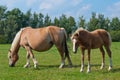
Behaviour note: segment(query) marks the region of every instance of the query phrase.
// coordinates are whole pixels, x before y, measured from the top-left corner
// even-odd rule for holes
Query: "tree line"
[[[113,41],[120,41],[120,19],[117,17],[115,17],[111,19],[104,17],[104,15],[102,14],[95,15],[97,14],[94,12],[91,14],[91,18],[87,22],[84,17],[85,16],[80,16],[78,19],[78,21],[75,21],[75,18],[71,16],[68,17],[64,14],[62,14],[59,18],[55,17],[54,19],[51,19],[49,15],[47,14],[38,13],[34,12],[32,14],[31,10],[29,10],[25,13],[20,10],[19,8],[15,8],[11,10],[7,10],[7,7],[5,6],[0,6],[0,43],[11,43],[14,38],[15,34],[22,28],[27,27],[25,26],[30,26],[34,28],[43,27],[51,25],[62,27],[64,27],[66,30],[68,35],[72,34],[77,28],[82,27],[90,31],[92,31],[99,28],[104,29],[110,32]]]

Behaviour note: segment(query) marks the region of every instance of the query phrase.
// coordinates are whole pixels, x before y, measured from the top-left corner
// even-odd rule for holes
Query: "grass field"
[[[23,67],[26,62],[26,57],[25,59],[26,53],[26,51],[22,48],[20,48],[19,53],[19,58],[18,62],[17,62],[15,67],[12,67],[12,68],[8,66],[8,60],[7,55],[9,47],[10,49],[10,44],[0,44],[0,80],[120,80],[120,42],[113,42],[111,46],[113,63],[113,70],[109,72],[107,71],[109,63],[107,53],[106,55],[105,62],[106,60],[106,65],[104,69],[102,70],[100,70],[101,59],[101,55],[98,49],[92,50],[91,55],[91,71],[90,73],[86,73],[86,71],[87,65],[85,67],[84,72],[81,73],[79,72],[80,68],[80,50],[78,50],[77,54],[73,54],[72,51],[72,46],[70,42],[68,42],[69,52],[70,50],[70,55],[72,60],[73,66],[72,68],[68,68],[67,65],[67,61],[66,59],[66,64],[65,68],[61,69],[58,68],[60,63],[60,57],[58,53],[58,52],[55,47],[54,47],[48,51],[40,53],[41,52],[35,52],[34,50],[34,54],[37,60],[38,60],[38,64],[39,64],[37,69],[34,69],[32,59],[31,62],[31,66],[28,68],[23,68]],[[87,64],[87,54],[86,55],[85,60],[85,64]]]

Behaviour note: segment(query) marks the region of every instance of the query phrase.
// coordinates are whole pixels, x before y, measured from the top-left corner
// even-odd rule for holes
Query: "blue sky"
[[[106,18],[107,17],[111,18],[116,17],[120,17],[120,0],[0,0],[0,5],[2,5],[7,6],[8,10],[10,10],[14,8],[18,8],[23,12],[25,12],[29,10],[30,8],[32,12],[43,13],[44,15],[48,14],[51,18],[62,16],[60,15],[65,14],[67,16],[72,16],[76,19],[78,19],[79,16],[84,16],[85,19],[89,19],[91,17],[91,13],[94,12],[96,12],[98,14],[104,14]]]

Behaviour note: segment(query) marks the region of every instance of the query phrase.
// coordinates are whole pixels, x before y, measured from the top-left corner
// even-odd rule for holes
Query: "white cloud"
[[[41,3],[39,5],[40,10],[43,9],[48,9],[46,10],[51,9],[52,9],[57,7],[61,5],[64,1],[65,0],[45,0],[41,1]]]
[[[16,0],[17,1],[11,0],[0,0],[1,5],[5,5],[6,6],[10,9],[11,9],[15,6],[13,5],[18,1]]]
[[[76,15],[78,16],[82,15],[83,16],[89,15],[86,13],[88,13],[91,7],[91,5],[89,4],[87,4],[83,6],[78,10]]]
[[[114,4],[107,7],[107,14],[111,17],[120,17],[120,1],[115,3]]]
[[[82,2],[84,0],[72,0],[70,1],[73,6],[75,6]]]
[[[37,2],[37,0],[26,0],[26,5],[29,7],[33,5],[33,4]]]
[[[51,9],[52,8],[52,4],[48,3],[44,3],[44,2],[40,4],[40,10],[45,9]]]
[[[81,12],[82,10],[83,12],[89,10],[91,6],[88,4],[84,6],[81,8]]]

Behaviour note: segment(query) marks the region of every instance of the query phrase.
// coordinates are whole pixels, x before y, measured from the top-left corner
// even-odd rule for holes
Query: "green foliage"
[[[0,43],[11,43],[16,33],[22,28],[28,26],[30,26],[34,28],[42,27],[47,26],[54,25],[56,26],[65,28],[66,31],[68,35],[72,34],[77,28],[82,27],[89,30],[89,31],[93,31],[93,30],[101,28],[102,29],[104,29],[110,32],[111,32],[113,40],[114,41],[119,41],[119,38],[117,36],[113,35],[111,31],[119,31],[120,29],[120,21],[118,17],[115,17],[110,20],[109,18],[105,18],[103,14],[98,14],[97,16],[95,12],[92,13],[90,20],[86,22],[86,19],[85,21],[84,16],[80,16],[78,22],[77,20],[77,24],[76,22],[74,18],[75,17],[69,16],[64,15],[66,14],[62,14],[59,18],[55,17],[56,18],[52,19],[51,18],[48,14],[44,15],[41,13],[31,12],[31,9],[29,9],[26,13],[20,12],[22,11],[17,8],[15,8],[11,10],[7,10],[7,7],[3,6],[0,6],[0,34],[1,40],[0,38]],[[115,34],[118,35],[118,33]]]
[[[72,53],[72,45],[69,41],[68,43],[70,55],[73,65],[73,67],[72,68],[68,68],[67,64],[67,60],[66,58],[66,63],[65,68],[61,69],[58,68],[60,64],[60,56],[55,46],[51,49],[49,51],[43,52],[35,52],[34,50],[34,54],[39,64],[37,69],[34,69],[32,60],[30,59],[31,66],[28,68],[23,68],[23,67],[26,62],[26,53],[25,49],[21,48],[20,47],[19,54],[19,58],[18,62],[17,62],[15,67],[9,67],[8,65],[8,61],[7,57],[8,49],[9,49],[11,45],[5,44],[4,45],[0,44],[0,64],[1,62],[0,69],[0,80],[120,80],[120,59],[119,61],[120,57],[119,53],[120,47],[119,48],[120,42],[113,42],[111,46],[112,54],[113,66],[113,70],[109,72],[107,69],[108,69],[109,61],[108,55],[106,53],[105,56],[105,68],[102,70],[100,70],[101,60],[101,55],[99,49],[92,50],[91,53],[91,73],[86,73],[87,67],[87,66],[84,67],[84,72],[80,73],[80,71],[79,73],[80,67],[81,62],[80,64],[81,57],[80,59],[81,54],[79,49],[77,53],[77,54]],[[86,65],[87,65],[87,58],[87,54],[85,54],[85,64]]]
[[[120,30],[118,31],[110,31],[111,37],[112,37],[112,41],[117,42],[115,41],[119,41],[120,43]]]

